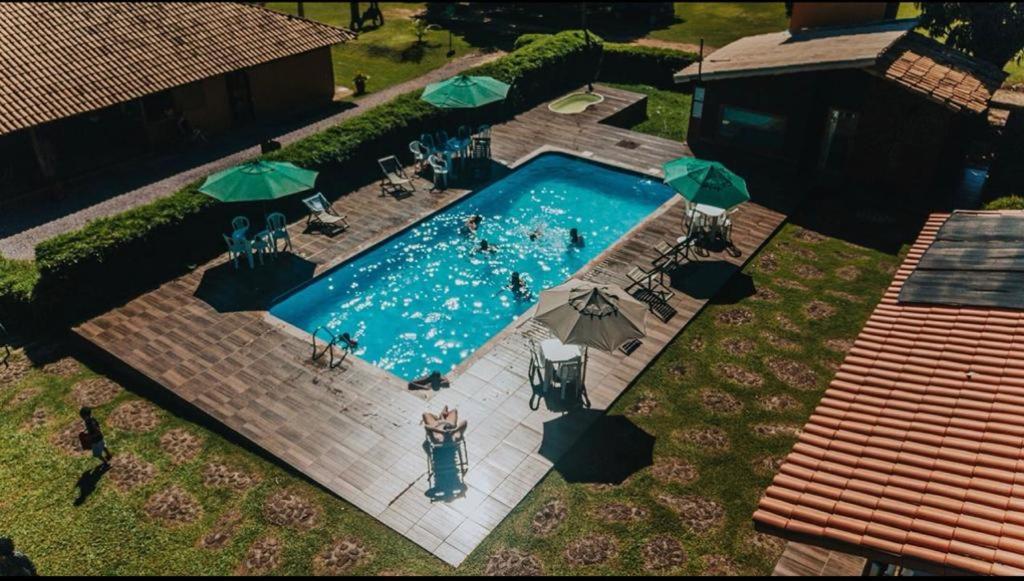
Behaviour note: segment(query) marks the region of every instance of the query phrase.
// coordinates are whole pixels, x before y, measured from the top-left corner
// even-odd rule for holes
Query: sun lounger
[[[666,301],[671,299],[675,293],[658,280],[663,274],[658,270],[647,271],[640,267],[634,267],[627,273],[627,277],[630,279],[631,283],[626,289],[629,293],[633,288],[638,288],[658,295],[662,300]]]
[[[657,268],[661,269],[668,268],[675,268],[688,261],[692,260],[697,251],[696,246],[695,239],[691,237],[687,237],[674,244],[662,240],[657,243],[654,248],[658,256],[652,260],[652,264]]]
[[[326,233],[332,234],[342,232],[348,228],[347,216],[337,214],[321,192],[302,201],[310,212],[307,218],[307,228],[315,227]]]
[[[413,180],[405,172],[401,164],[394,155],[377,160],[383,174],[381,182],[382,196],[390,193],[394,195],[408,195],[415,192],[415,186]]]

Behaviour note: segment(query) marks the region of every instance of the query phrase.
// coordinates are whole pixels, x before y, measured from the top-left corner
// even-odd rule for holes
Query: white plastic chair
[[[286,216],[279,212],[275,212],[266,217],[266,229],[271,238],[274,252],[278,252],[278,240],[285,240],[284,250],[292,250],[292,245],[287,228]]]
[[[428,133],[423,133],[421,136],[419,141],[422,146],[426,148],[428,152],[428,156],[433,153],[437,151],[437,146],[434,139],[432,135]]]
[[[228,248],[229,258],[233,261],[235,269],[239,269],[239,258],[243,256],[247,258],[250,269],[255,267],[253,256],[252,248],[248,240],[232,236],[222,235]]]
[[[409,145],[410,152],[413,154],[413,158],[416,171],[420,171],[426,162],[431,152],[419,141],[412,141]]]
[[[428,161],[431,167],[433,174],[433,181],[435,189],[446,189],[448,180],[449,166],[448,162],[443,155],[435,153],[429,157]]]
[[[272,251],[274,247],[273,237],[270,232],[265,230],[260,232],[248,243],[251,250],[250,261],[252,260],[251,256],[254,254],[258,255],[261,265],[264,264],[264,256]]]
[[[486,139],[490,139],[491,135],[491,126],[486,124],[479,126],[477,130],[476,137]]]

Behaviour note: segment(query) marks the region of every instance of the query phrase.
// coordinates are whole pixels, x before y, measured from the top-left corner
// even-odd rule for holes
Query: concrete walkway
[[[272,139],[288,144],[367,111],[401,94],[449,77],[464,70],[500,58],[502,51],[469,54],[419,77],[366,96],[341,111],[333,110],[273,124],[263,124],[242,129],[187,152],[151,157],[124,168],[115,168],[67,187],[61,197],[30,204],[26,207],[8,210],[0,214],[0,254],[7,258],[34,259],[36,244],[61,234],[78,229],[91,220],[114,215],[172,194],[189,183],[258,155],[260,142]]]

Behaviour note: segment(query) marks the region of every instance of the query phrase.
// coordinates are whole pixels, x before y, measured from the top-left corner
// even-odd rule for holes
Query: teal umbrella
[[[426,87],[421,95],[421,99],[437,107],[446,109],[463,108],[474,108],[505,99],[510,86],[493,78],[485,76],[475,76],[459,75],[446,80],[431,84]]]
[[[665,163],[663,167],[665,176],[664,181],[671,186],[686,199],[695,204],[703,204],[725,209],[729,209],[750,199],[750,195],[744,180],[720,163],[693,158],[684,157]]]
[[[304,169],[287,162],[255,161],[246,163],[215,173],[207,178],[199,191],[223,202],[244,202],[273,200],[314,188],[318,172]]]

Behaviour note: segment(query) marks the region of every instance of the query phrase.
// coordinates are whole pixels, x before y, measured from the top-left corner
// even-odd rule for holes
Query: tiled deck
[[[489,342],[456,371],[451,388],[435,393],[409,392],[401,379],[356,358],[349,358],[340,369],[327,370],[310,363],[309,339],[265,313],[273,298],[466,194],[467,190],[425,191],[401,200],[381,196],[375,184],[343,196],[335,205],[354,225],[348,232],[333,238],[304,233],[301,222],[291,227],[296,252],[254,272],[233,270],[223,257],[76,328],[77,333],[452,565],[458,565],[534,487],[598,414],[570,414],[529,408],[527,336],[544,332],[524,317]],[[606,101],[577,116],[553,114],[543,105],[493,129],[495,159],[512,163],[545,146],[652,173],[665,161],[688,154],[686,145],[601,124],[602,119],[643,102],[643,95],[598,86]],[[629,356],[592,353],[586,381],[594,410],[606,410],[727,279],[782,223],[786,206],[773,200],[772,209],[757,203],[745,204],[737,216],[733,233],[741,257],[714,254],[688,269],[671,304],[679,313],[665,324],[651,316],[644,345]],[[430,500],[420,414],[445,405],[456,407],[469,422],[468,440],[469,464],[464,495],[445,501]],[[681,227],[682,205],[678,199],[668,203],[577,274],[586,278],[625,284],[624,273],[635,263],[650,267],[655,241],[675,239]],[[765,192],[768,187],[751,184],[754,191]]]
[[[865,558],[827,549],[789,541],[773,572],[772,576],[856,577],[862,575],[867,563]]]

